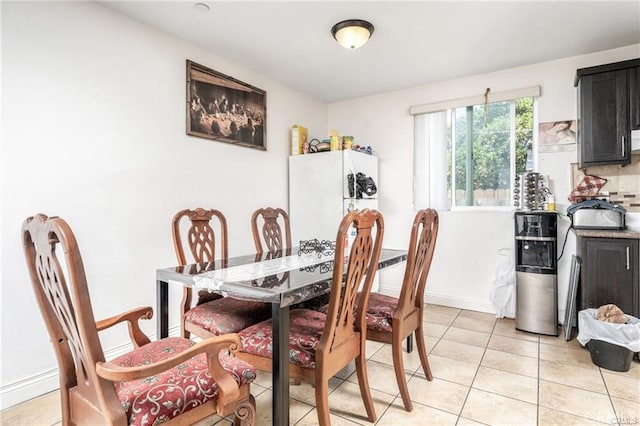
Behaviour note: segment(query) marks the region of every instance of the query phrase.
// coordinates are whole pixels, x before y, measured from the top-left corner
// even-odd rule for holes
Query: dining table
[[[228,297],[233,297],[238,299],[271,303],[272,309],[273,342],[272,375],[272,425],[289,426],[289,361],[288,346],[289,324],[289,308],[294,304],[308,300],[330,291],[333,274],[334,256],[330,253],[308,251],[295,247],[290,249],[226,258],[204,263],[156,269],[157,334],[160,338],[169,337],[169,284],[191,286],[196,290],[206,290]],[[407,251],[382,248],[379,260],[378,270],[398,264],[407,260]]]

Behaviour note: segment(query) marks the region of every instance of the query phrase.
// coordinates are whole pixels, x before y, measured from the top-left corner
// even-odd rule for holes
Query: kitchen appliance
[[[379,188],[378,173],[378,160],[375,156],[351,150],[342,150],[338,151],[322,152],[310,155],[289,156],[289,212],[293,242],[296,246],[298,241],[315,239],[335,241],[338,226],[345,214],[352,210],[377,209]]]
[[[549,193],[549,191],[544,184],[544,177],[539,173],[528,171],[528,172],[517,174],[515,178],[514,191],[513,200],[514,198],[514,205],[517,210],[542,210],[546,197]]]
[[[516,313],[515,326],[518,330],[547,335],[558,335],[557,261],[557,212],[535,211],[537,212],[515,212],[516,282]]]
[[[594,199],[574,204],[568,207],[567,214],[571,219],[573,229],[594,229],[625,230],[625,224],[626,210],[622,207],[606,201]]]
[[[378,209],[378,195],[380,191],[378,177],[378,160],[376,156],[352,150],[341,150],[337,151],[321,152],[310,155],[289,156],[289,213],[293,244],[297,245],[299,241],[317,239],[335,242],[338,228],[343,218],[349,211],[366,209]],[[349,248],[355,237],[355,229],[351,228],[346,242],[339,242]],[[377,291],[379,287],[377,274],[372,285],[372,291]]]

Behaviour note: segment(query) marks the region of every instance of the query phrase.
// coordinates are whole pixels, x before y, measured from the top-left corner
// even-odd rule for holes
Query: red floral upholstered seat
[[[379,293],[373,292],[370,294],[366,317],[367,327],[370,330],[378,330],[391,333],[392,329],[392,322],[394,313],[398,305],[398,300],[397,298]],[[356,302],[356,307],[359,303],[361,294],[358,294]]]
[[[171,369],[143,379],[124,382],[117,382],[115,386],[117,394],[124,407],[130,425],[151,425],[164,422],[217,397],[219,388],[209,373],[205,354],[201,354]],[[171,356],[184,351],[196,343],[185,338],[172,337],[150,343],[114,359],[111,363],[124,367],[140,366],[165,360]],[[220,355],[219,359],[223,367],[232,374],[239,386],[253,382],[256,376],[256,371],[251,365],[237,358],[227,355]]]
[[[215,414],[222,417],[234,416],[234,426],[253,426],[255,422],[256,403],[250,392],[250,384],[256,376],[255,368],[236,356],[241,344],[238,334],[208,337],[196,343],[182,337],[171,337],[152,342],[141,329],[139,321],[153,318],[153,310],[149,307],[139,307],[96,321],[93,313],[84,267],[76,239],[68,224],[61,218],[39,214],[24,221],[22,228],[23,245],[34,292],[58,361],[61,423],[65,425],[84,426],[107,425],[155,425],[166,422],[173,425],[194,424]],[[128,330],[132,350],[110,361],[106,361],[98,333],[115,327]]]
[[[219,335],[237,332],[249,326],[265,320],[271,317],[271,305],[266,303],[245,301],[227,297],[216,299],[197,306],[188,311],[184,317],[185,321],[206,330],[215,335]]]
[[[398,305],[398,300],[397,298],[379,293],[372,292],[369,297],[369,301],[366,313],[366,321],[368,330],[377,330],[390,333],[392,330],[393,315]],[[360,303],[361,293],[356,296],[356,302],[354,308],[354,313]],[[328,305],[323,305],[317,309],[320,312],[326,313],[328,310]]]
[[[203,338],[237,332],[248,326],[264,320],[271,317],[271,304],[265,303],[246,301],[225,297],[202,290],[198,292],[194,307],[192,301],[194,297],[192,286],[185,286],[183,292],[183,298],[180,309],[182,319],[181,330],[183,337],[189,338],[191,333]],[[211,262],[217,259],[224,259],[228,258],[227,224],[225,216],[219,210],[197,208],[192,210],[188,209],[183,210],[174,215],[172,222],[172,234],[177,259],[180,265]],[[188,230],[183,229],[182,222],[188,224]],[[186,258],[189,252],[190,259]]]
[[[320,340],[326,321],[326,314],[317,311],[305,309],[290,310],[289,345],[290,362],[305,368],[316,368],[316,354],[315,350]],[[247,328],[239,332],[242,344],[242,351],[254,355],[267,358],[272,358],[272,320],[267,320]]]
[[[344,241],[350,228],[355,227],[357,234],[348,254],[343,245],[338,245],[335,252],[333,273],[327,313],[309,309],[289,309],[288,358],[289,374],[295,381],[304,380],[314,385],[319,426],[330,426],[328,381],[351,362],[355,361],[358,382],[368,421],[373,423],[377,420],[369,387],[366,367],[365,338],[366,321],[364,308],[355,313],[353,308],[358,289],[363,289],[362,301],[366,304],[378,263],[384,231],[383,216],[375,210],[365,209],[348,213],[343,219],[338,229],[336,241]],[[242,345],[237,356],[247,361],[260,370],[271,371],[273,367],[273,324],[271,319],[241,330],[238,334]],[[349,260],[345,267],[343,260],[347,253]]]
[[[396,378],[404,406],[406,411],[413,411],[405,375],[402,353],[402,342],[410,336],[415,336],[419,355],[424,374],[428,381],[432,381],[432,375],[425,346],[423,322],[424,298],[426,282],[433,256],[437,238],[439,224],[438,213],[432,209],[425,209],[417,212],[412,228],[404,278],[400,294],[398,298],[374,292],[370,293],[366,309],[367,339],[369,340],[391,344]],[[360,293],[355,306],[360,306]]]

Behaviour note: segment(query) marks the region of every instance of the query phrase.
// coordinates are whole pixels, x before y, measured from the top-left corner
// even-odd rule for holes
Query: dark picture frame
[[[187,59],[187,103],[186,107],[187,135],[258,149],[266,151],[266,91],[253,86],[194,62]]]

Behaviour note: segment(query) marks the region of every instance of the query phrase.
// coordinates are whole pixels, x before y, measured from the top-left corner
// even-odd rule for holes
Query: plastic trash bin
[[[640,351],[640,319],[627,315],[629,322],[625,324],[609,323],[596,319],[597,309],[586,309],[578,312],[578,325],[579,331],[577,339],[581,344],[589,349],[592,361],[596,366],[615,371],[628,371],[633,354]]]

